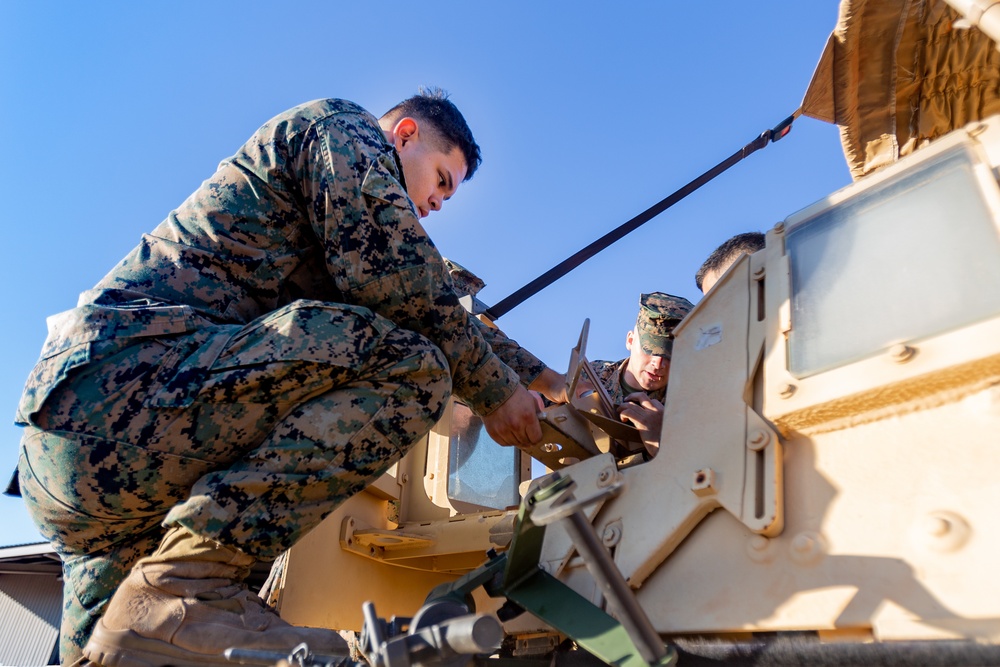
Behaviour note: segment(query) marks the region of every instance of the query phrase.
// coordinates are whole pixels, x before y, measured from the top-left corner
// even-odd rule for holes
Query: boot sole
[[[108,629],[100,620],[97,624],[87,644],[83,650],[83,655],[95,664],[106,667],[196,667],[206,665],[233,665],[222,652],[216,655],[195,653],[160,640],[146,638],[130,630],[117,631]]]

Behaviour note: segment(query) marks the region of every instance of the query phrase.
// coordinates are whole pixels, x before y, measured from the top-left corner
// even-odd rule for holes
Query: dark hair
[[[752,254],[765,247],[765,235],[760,232],[746,232],[731,237],[712,252],[695,274],[695,281],[698,289],[701,290],[704,277],[707,273],[726,268],[743,254]]]
[[[421,87],[417,94],[401,102],[384,114],[381,118],[395,123],[400,119],[408,116],[429,124],[434,130],[429,137],[436,147],[447,153],[455,147],[459,148],[465,159],[467,171],[464,181],[470,180],[482,161],[480,150],[462,114],[452,102],[448,100],[448,94],[440,88],[427,88]]]

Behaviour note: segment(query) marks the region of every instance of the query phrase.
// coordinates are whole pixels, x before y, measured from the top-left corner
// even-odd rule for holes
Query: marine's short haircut
[[[760,232],[746,232],[731,237],[712,252],[695,274],[695,280],[697,287],[701,292],[704,277],[710,272],[726,268],[738,259],[742,254],[752,254],[765,247],[765,235]]]
[[[470,180],[482,161],[480,148],[476,142],[469,127],[460,111],[448,98],[448,94],[440,88],[433,87],[428,88],[420,87],[417,94],[399,103],[383,115],[382,119],[394,124],[403,117],[411,117],[430,125],[433,130],[430,139],[437,148],[448,154],[455,146],[462,152],[467,166],[467,173],[463,181]]]

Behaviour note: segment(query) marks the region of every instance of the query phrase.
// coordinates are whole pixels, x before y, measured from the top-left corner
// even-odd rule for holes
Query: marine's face
[[[636,335],[631,331],[627,334],[626,345],[630,352],[630,356],[626,369],[626,375],[631,374],[632,378],[626,377],[626,381],[631,385],[636,386],[647,392],[659,390],[667,385],[670,366],[670,359],[666,357],[648,354],[643,351]]]
[[[447,153],[442,151],[426,132],[421,133],[412,119],[403,119],[397,126],[394,142],[400,157],[407,189],[407,193],[416,206],[419,218],[424,218],[432,211],[440,210],[444,201],[448,200],[455,192],[467,173],[466,161],[460,149],[456,145]],[[402,125],[409,120],[413,126]]]

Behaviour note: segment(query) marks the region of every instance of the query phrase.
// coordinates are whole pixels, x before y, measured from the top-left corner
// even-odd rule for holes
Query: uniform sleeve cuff
[[[464,385],[460,387],[455,387],[455,393],[468,403],[479,416],[484,417],[492,413],[512,395],[516,390],[520,381],[518,375],[495,355],[490,353],[482,365],[469,375]]]

